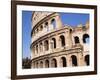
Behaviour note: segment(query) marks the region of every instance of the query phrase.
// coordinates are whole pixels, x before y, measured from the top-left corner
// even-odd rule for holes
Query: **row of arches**
[[[85,43],[89,43],[89,35],[88,34],[84,34],[82,38],[84,44]],[[80,43],[80,40],[78,36],[75,36],[74,38],[75,44]]]
[[[52,38],[49,40],[45,40],[44,42],[40,42],[40,43],[33,47],[34,48],[33,51],[34,55],[35,53],[39,53],[40,50],[40,52],[47,51],[50,49],[54,49],[57,48],[57,44],[61,45],[60,46],[60,47],[64,47],[66,45],[65,42],[66,44],[65,36],[64,35],[60,35],[58,40],[55,39],[57,38]],[[88,34],[84,34],[83,37],[83,43],[89,43],[89,35]],[[75,44],[80,43],[80,40],[78,36],[75,36],[74,38]]]
[[[43,67],[47,68],[52,67],[56,67],[54,68],[58,67],[58,62],[56,58],[53,58],[51,61],[49,60],[48,59],[43,62],[44,61],[36,62],[36,65],[34,65],[36,69],[37,68],[45,68]],[[59,62],[61,67],[67,67],[68,62],[67,61],[66,57],[62,57],[60,58],[60,62]],[[78,61],[77,56],[73,55],[71,57],[71,62],[72,66],[78,66]],[[84,57],[84,61],[87,66],[89,66],[89,55],[87,55]]]
[[[56,29],[56,22],[55,18],[50,19],[52,20],[47,21],[44,23],[40,25],[40,26],[33,30],[33,34],[34,36],[45,29],[47,30],[45,31],[50,31],[50,27],[53,27],[51,28]]]
[[[55,49],[57,46],[57,42],[56,38],[51,38],[51,40],[45,40],[44,42],[40,42],[40,44],[37,44],[37,45],[33,47],[33,53],[39,53],[40,50],[40,52],[47,51],[50,49]],[[61,47],[65,46],[65,38],[62,34],[59,38],[59,41],[61,45],[60,44]],[[49,47],[49,45],[50,45],[50,46]]]

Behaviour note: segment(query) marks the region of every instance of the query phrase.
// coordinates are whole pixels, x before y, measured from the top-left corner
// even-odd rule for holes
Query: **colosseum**
[[[60,14],[56,12],[39,12],[37,11],[32,13],[32,23],[31,40],[31,47],[30,45],[31,51],[31,68],[47,68],[64,67],[69,67],[84,66],[88,66],[90,65],[89,56],[90,56],[89,51],[89,43],[86,41],[89,40],[89,21],[88,19],[85,25],[81,24],[80,24],[75,27],[73,27],[69,25],[64,25],[61,20]]]

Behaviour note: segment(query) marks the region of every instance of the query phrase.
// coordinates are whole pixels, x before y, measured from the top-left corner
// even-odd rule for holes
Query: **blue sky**
[[[31,18],[32,12],[30,11],[22,11],[22,44],[23,48],[22,49],[24,59],[26,57],[30,57],[30,51],[31,37]]]
[[[23,46],[22,50],[23,54],[22,53],[23,57],[23,58],[28,57],[30,57],[31,53],[30,51],[31,37],[31,21],[32,11],[22,11],[22,37],[23,35],[22,40],[22,46]],[[85,25],[85,24],[89,19],[89,14],[85,14],[75,13],[60,13],[60,16],[63,24],[67,24],[72,26],[76,26],[81,23],[81,24]]]
[[[85,14],[75,13],[60,13],[61,21],[62,19],[63,24],[67,24],[74,27],[78,25],[79,24],[83,24],[84,26],[89,19],[89,14]]]

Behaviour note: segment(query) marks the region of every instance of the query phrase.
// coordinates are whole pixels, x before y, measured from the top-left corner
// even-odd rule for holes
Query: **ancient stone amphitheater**
[[[87,21],[86,25],[84,25],[80,24],[75,27],[73,27],[69,25],[62,24],[61,17],[60,19],[60,14],[56,12],[39,12],[37,11],[32,13],[32,29],[31,34],[32,42],[30,47],[31,49],[31,58],[32,62],[31,67],[34,68],[47,68],[64,67],[69,67],[84,66],[88,66],[90,63],[89,58],[90,54],[89,53],[89,43],[87,43],[87,40],[89,40],[89,21]],[[75,20],[77,20],[76,18]]]

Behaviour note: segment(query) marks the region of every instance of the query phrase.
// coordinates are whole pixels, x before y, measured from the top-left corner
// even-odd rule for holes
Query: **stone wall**
[[[41,68],[58,67],[65,67],[78,66],[82,66],[89,65],[89,20],[86,24],[86,25],[79,24],[78,26],[74,27],[74,28],[68,25],[63,25],[61,20],[60,17],[59,13],[41,12],[33,12],[32,19],[32,41],[31,48],[32,56],[31,54],[32,64],[32,68]]]

